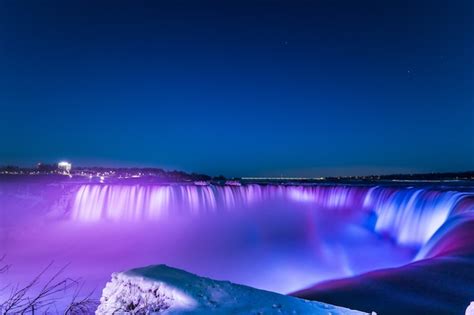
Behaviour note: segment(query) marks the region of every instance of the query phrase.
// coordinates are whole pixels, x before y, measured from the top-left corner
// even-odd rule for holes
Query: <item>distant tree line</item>
[[[326,177],[326,180],[342,180],[340,179],[349,180],[411,180],[468,180],[474,179],[474,171],[467,171],[463,172],[446,172],[428,173],[406,174],[400,174],[378,175],[359,176],[337,177]]]
[[[167,180],[182,181],[225,181],[226,179],[223,175],[215,176],[210,176],[205,174],[195,173],[189,173],[177,170],[172,170],[168,171],[160,168],[122,168],[100,167],[74,167],[71,172],[72,175],[80,175],[89,174],[93,175],[98,174],[107,174],[112,177],[116,176],[117,177],[121,175],[138,175],[141,177],[155,177]],[[15,174],[53,174],[58,172],[58,164],[50,164],[40,163],[34,168],[24,168],[17,166],[10,165],[6,166],[0,166],[0,173]]]

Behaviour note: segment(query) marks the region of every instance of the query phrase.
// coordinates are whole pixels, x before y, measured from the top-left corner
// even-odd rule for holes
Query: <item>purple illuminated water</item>
[[[391,267],[399,267],[416,260],[442,254],[454,244],[442,245],[444,230],[449,231],[459,217],[470,218],[470,211],[474,210],[474,194],[470,188],[385,186],[364,187],[342,185],[326,186],[257,185],[229,186],[96,184],[5,182],[0,185],[0,198],[2,202],[0,228],[1,252],[5,252],[13,267],[8,275],[10,281],[25,281],[37,273],[53,259],[58,266],[69,263],[68,272],[71,276],[81,276],[86,284],[85,289],[98,288],[96,295],[100,295],[100,290],[113,272],[151,264],[164,263],[202,275],[284,293],[295,291],[325,280],[351,277],[365,272]]]

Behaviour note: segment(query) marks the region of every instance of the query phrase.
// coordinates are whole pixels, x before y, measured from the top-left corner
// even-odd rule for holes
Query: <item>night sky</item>
[[[0,164],[34,165],[37,161],[50,162],[68,158],[74,165],[147,166],[171,168],[226,176],[279,175],[317,176],[404,172],[456,171],[474,169],[474,1],[380,1],[162,1],[28,1],[0,0]]]

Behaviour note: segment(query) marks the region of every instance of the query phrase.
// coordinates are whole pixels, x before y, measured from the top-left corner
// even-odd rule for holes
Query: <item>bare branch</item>
[[[85,296],[80,298],[80,293],[83,286],[78,279],[63,278],[62,275],[68,266],[67,264],[50,276],[44,284],[40,286],[41,281],[52,267],[54,262],[51,262],[32,280],[21,288],[19,285],[13,286],[7,299],[0,303],[0,314],[19,314],[34,313],[40,311],[47,314],[51,308],[57,309],[57,304],[59,300],[63,300],[65,295],[72,294],[71,301],[62,314],[92,314],[99,303],[91,298],[94,291]],[[4,256],[0,260],[2,261]]]

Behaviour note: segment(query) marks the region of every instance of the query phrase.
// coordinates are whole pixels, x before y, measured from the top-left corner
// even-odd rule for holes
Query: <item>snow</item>
[[[103,291],[99,306],[96,312],[97,315],[114,314],[233,314],[276,314],[355,315],[365,313],[323,303],[310,301],[231,283],[227,281],[219,281],[197,276],[188,272],[162,265],[156,265],[113,274]]]

